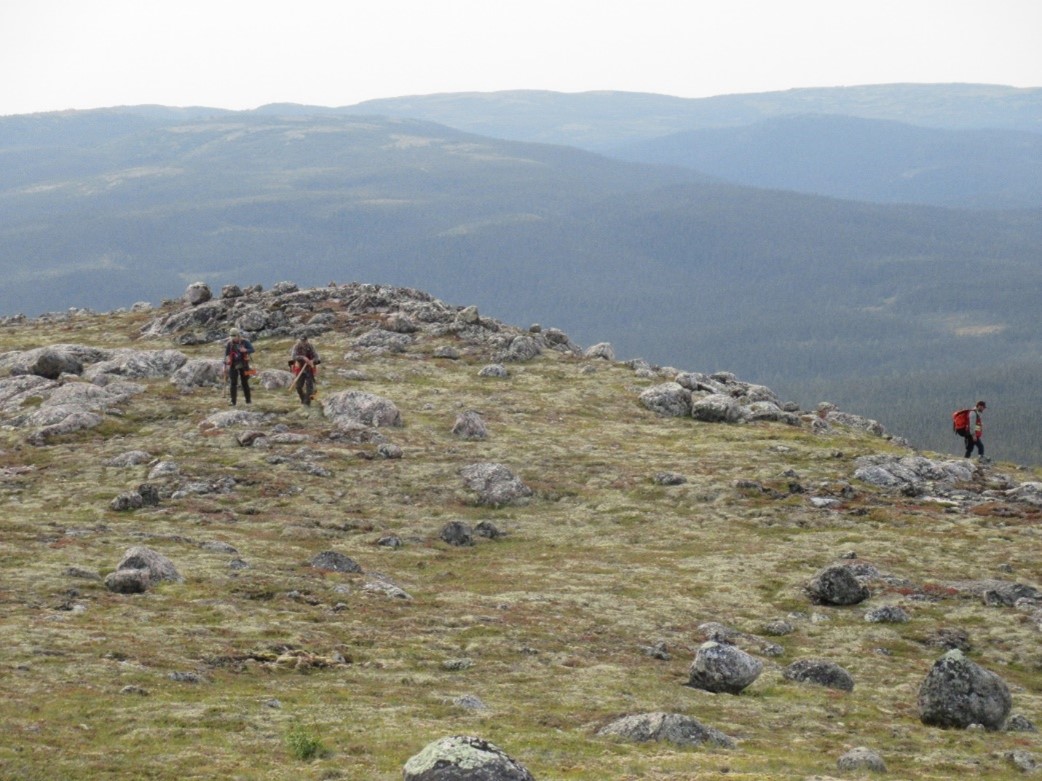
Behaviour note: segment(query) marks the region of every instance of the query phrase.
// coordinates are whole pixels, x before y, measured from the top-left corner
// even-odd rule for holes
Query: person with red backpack
[[[969,459],[975,446],[981,460],[984,460],[984,447],[982,439],[983,426],[982,414],[986,406],[986,402],[982,400],[977,402],[974,408],[959,410],[953,413],[953,428],[956,434],[963,437],[965,442],[965,457]]]

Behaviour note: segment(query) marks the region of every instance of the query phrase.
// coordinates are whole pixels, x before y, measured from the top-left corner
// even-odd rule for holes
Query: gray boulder
[[[403,423],[401,414],[395,404],[389,400],[367,392],[355,390],[347,390],[333,394],[323,400],[323,411],[325,415],[339,423],[355,423],[371,427],[401,427]]]
[[[127,349],[113,350],[110,359],[91,364],[83,372],[83,377],[91,381],[97,381],[104,375],[113,375],[126,378],[151,378],[170,377],[189,360],[181,351],[171,349],[154,351]]]
[[[965,728],[978,723],[989,730],[1000,730],[1011,710],[1012,700],[1008,686],[998,675],[981,667],[964,656],[958,649],[948,652],[935,663],[920,686],[918,704],[921,721],[925,724],[947,728]]]
[[[452,736],[430,743],[419,753],[410,758],[404,766],[403,781],[535,781],[527,769],[506,754],[497,746],[481,738],[468,736]]]
[[[106,461],[104,465],[114,467],[123,468],[145,464],[152,460],[152,456],[148,452],[140,450],[133,450],[125,452]]]
[[[864,770],[881,773],[886,772],[886,766],[881,756],[876,752],[865,747],[855,747],[841,756],[837,762],[838,769],[847,772],[855,772]]]
[[[666,417],[687,417],[691,415],[691,392],[674,381],[653,386],[644,390],[639,397],[640,402],[648,409],[657,414]]]
[[[151,583],[166,580],[182,582],[183,578],[178,572],[171,560],[165,556],[149,548],[142,546],[135,546],[128,549],[116,567],[117,571],[127,569],[142,569],[148,571]]]
[[[136,491],[127,491],[119,494],[111,501],[109,506],[113,511],[120,512],[124,512],[142,508],[144,505],[144,500],[140,493]]]
[[[524,502],[534,493],[504,465],[495,463],[480,463],[464,467],[459,471],[467,487],[478,494],[479,503],[486,505],[497,506]]]
[[[293,383],[295,379],[295,375],[288,371],[279,369],[264,369],[259,372],[256,378],[256,382],[262,387],[267,390],[279,390],[289,388]]]
[[[483,377],[505,378],[509,376],[509,372],[506,367],[501,364],[490,364],[483,367],[479,372],[478,376]]]
[[[747,414],[737,400],[728,395],[722,394],[711,394],[702,398],[692,399],[691,416],[697,420],[704,422],[736,423],[747,419]]]
[[[597,734],[601,736],[613,736],[636,742],[663,741],[682,746],[697,746],[709,744],[724,748],[734,748],[736,744],[732,738],[720,731],[703,725],[691,717],[675,713],[653,712],[623,717],[612,722],[599,730]]]
[[[209,286],[205,283],[200,281],[190,284],[187,288],[183,296],[183,300],[189,305],[194,306],[208,302],[212,299],[212,292]]]
[[[514,337],[510,342],[506,350],[498,354],[498,358],[503,361],[514,362],[524,362],[532,359],[538,356],[541,352],[541,347],[538,341],[531,336],[523,334]]]
[[[472,546],[474,543],[472,528],[467,524],[459,521],[454,521],[445,525],[440,532],[439,538],[450,545],[455,546]]]
[[[452,434],[464,440],[483,440],[487,438],[488,432],[485,424],[480,414],[475,411],[469,410],[458,415],[451,430]]]
[[[36,357],[29,367],[29,373],[50,379],[57,379],[63,374],[81,374],[83,370],[83,364],[73,353],[57,348],[45,348]]]
[[[763,664],[759,660],[735,646],[711,641],[701,645],[690,668],[688,686],[712,692],[738,694],[754,682],[763,671]]]
[[[149,571],[145,569],[127,569],[118,569],[107,576],[104,582],[106,588],[110,591],[121,594],[129,594],[146,593],[151,582]]]
[[[356,573],[362,573],[362,568],[354,560],[347,556],[335,551],[326,551],[316,555],[310,559],[309,564],[313,568],[337,572]]]
[[[583,353],[584,358],[598,358],[610,361],[615,361],[615,354],[612,344],[605,342],[601,342],[593,345],[587,348]]]
[[[784,669],[783,678],[793,681],[811,683],[829,688],[848,692],[854,690],[854,680],[850,673],[836,663],[827,660],[817,659],[805,659],[796,661]]]
[[[810,580],[806,586],[806,590],[811,600],[819,604],[826,605],[843,606],[857,604],[869,598],[870,594],[869,590],[859,581],[850,567],[842,564],[837,564],[825,568]]]
[[[44,425],[26,438],[28,443],[38,446],[45,445],[56,437],[63,436],[83,430],[98,427],[103,421],[103,417],[97,413],[84,411],[73,408],[55,408],[50,411],[53,415],[60,415],[60,419],[55,422]]]
[[[413,341],[412,337],[407,334],[380,329],[373,329],[352,340],[355,348],[371,352],[382,352],[401,353],[405,351]]]
[[[170,382],[183,392],[199,387],[208,386],[217,386],[223,384],[223,373],[224,367],[222,361],[215,359],[191,359],[175,371],[170,378]]]

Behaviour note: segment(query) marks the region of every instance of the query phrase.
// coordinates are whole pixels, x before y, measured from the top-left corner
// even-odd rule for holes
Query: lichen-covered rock
[[[584,358],[598,358],[610,361],[615,361],[615,354],[613,346],[609,343],[603,342],[592,345],[583,352]]]
[[[170,382],[180,390],[185,392],[195,388],[207,386],[218,386],[222,384],[224,367],[222,361],[215,359],[191,359],[179,368],[171,375]]]
[[[316,555],[310,559],[309,563],[313,568],[339,572],[354,573],[361,573],[362,569],[360,565],[348,556],[335,551],[326,551]]]
[[[646,389],[639,396],[640,402],[649,410],[665,417],[687,417],[691,415],[691,392],[675,382],[669,382],[656,385]]]
[[[495,745],[481,738],[468,736],[452,736],[430,743],[419,753],[410,758],[404,766],[404,781],[534,781],[533,777],[526,768],[510,757]]]
[[[151,581],[149,571],[145,569],[123,568],[110,573],[104,580],[106,588],[114,593],[128,594],[146,593]]]
[[[387,399],[367,392],[355,390],[345,390],[332,395],[323,400],[323,411],[326,416],[340,423],[356,423],[371,427],[401,427],[403,423],[401,413],[395,404]]]
[[[1009,686],[997,675],[966,658],[960,650],[950,650],[935,663],[920,686],[918,704],[921,721],[925,724],[948,728],[965,728],[978,723],[989,730],[1000,730],[1013,707]]]
[[[737,400],[725,394],[713,394],[700,398],[692,398],[691,409],[691,416],[697,420],[704,422],[733,423],[742,422],[748,418],[747,413]]]
[[[439,538],[450,545],[455,546],[472,546],[474,543],[472,529],[468,524],[458,521],[454,521],[445,525],[440,532]]]
[[[212,300],[212,292],[210,288],[206,283],[199,281],[191,284],[187,287],[183,297],[184,301],[191,306],[195,306]]]
[[[701,645],[690,668],[688,685],[711,692],[738,694],[754,682],[763,671],[763,664],[759,660],[735,646],[711,641]]]
[[[824,605],[843,606],[857,604],[869,598],[870,594],[869,589],[859,581],[850,567],[842,564],[837,564],[825,568],[810,580],[806,586],[806,590],[812,601]]]
[[[734,748],[735,740],[720,731],[703,725],[691,717],[675,713],[653,712],[623,717],[612,722],[599,730],[597,734],[603,736],[614,736],[636,742],[663,741],[682,746],[695,746],[709,744],[725,748]]]
[[[837,768],[842,771],[854,771],[865,770],[873,772],[886,772],[886,766],[881,756],[876,752],[865,747],[855,747],[841,756],[837,761]]]
[[[472,410],[468,410],[458,415],[451,430],[452,434],[464,440],[482,440],[487,439],[488,433],[485,423],[480,414]]]
[[[166,580],[180,582],[184,580],[170,559],[163,555],[149,548],[142,546],[135,546],[128,549],[116,567],[117,571],[125,569],[143,569],[148,571],[151,582]]]
[[[793,681],[811,683],[829,688],[848,692],[854,690],[854,680],[850,673],[836,663],[827,660],[817,659],[805,659],[794,662],[784,669],[783,678]]]
[[[479,503],[487,505],[498,506],[524,502],[534,493],[512,471],[502,464],[490,463],[480,463],[464,467],[459,471],[467,487],[478,494]]]

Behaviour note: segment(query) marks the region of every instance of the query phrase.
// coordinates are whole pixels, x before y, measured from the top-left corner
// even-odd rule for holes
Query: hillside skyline
[[[893,83],[1042,85],[1042,60],[1037,55],[1036,31],[1042,28],[1042,8],[1032,0],[1002,0],[984,5],[966,0],[918,0],[914,3],[813,0],[793,0],[781,6],[745,0],[723,3],[652,0],[639,4],[575,0],[564,6],[547,0],[503,0],[494,4],[465,0],[446,4],[401,0],[366,6],[323,0],[301,0],[291,11],[275,0],[210,2],[186,0],[175,8],[110,0],[76,3],[65,0],[40,0],[7,6],[0,17],[0,69],[20,75],[0,95],[0,115],[143,104],[251,109],[274,102],[342,106],[372,99],[458,92],[545,89],[569,92],[615,90],[701,97],[792,89]]]

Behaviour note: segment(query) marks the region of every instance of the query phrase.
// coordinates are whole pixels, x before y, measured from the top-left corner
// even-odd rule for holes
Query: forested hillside
[[[775,118],[738,128],[692,130],[611,149],[612,156],[639,162],[686,166],[735,183],[866,201],[978,208],[1022,208],[1042,206],[1042,133],[990,129],[954,130],[918,127],[901,123],[831,115],[795,115]]]
[[[724,184],[690,169],[622,162],[568,147],[513,142],[477,136],[428,122],[285,107],[248,112],[141,108],[0,119],[0,315],[78,307],[106,310],[177,295],[189,281],[247,281],[268,285],[288,277],[313,286],[336,280],[397,284],[470,301],[501,318],[562,327],[582,343],[611,341],[619,354],[702,371],[734,370],[808,406],[825,399],[875,415],[893,430],[925,444],[953,406],[989,392],[997,456],[1042,463],[1042,445],[1025,418],[1032,387],[1009,367],[1033,365],[1040,353],[1036,309],[1041,280],[1042,210],[985,211],[871,204]],[[1004,101],[1031,96],[1014,91]]]

